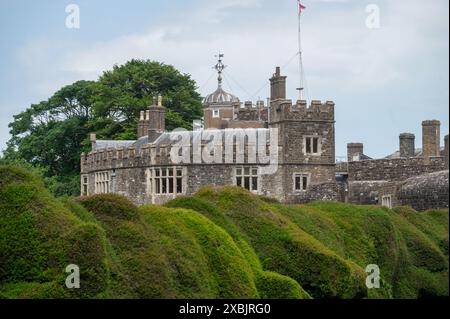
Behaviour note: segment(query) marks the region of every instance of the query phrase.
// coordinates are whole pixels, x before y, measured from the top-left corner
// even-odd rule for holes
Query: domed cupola
[[[222,74],[226,66],[223,64],[222,59],[224,56],[223,54],[219,54],[219,58],[218,63],[214,66],[218,73],[218,87],[216,91],[206,96],[203,102],[204,106],[207,107],[214,105],[229,105],[237,103],[240,103],[239,99],[235,96],[225,91],[222,86],[222,80],[223,82]]]

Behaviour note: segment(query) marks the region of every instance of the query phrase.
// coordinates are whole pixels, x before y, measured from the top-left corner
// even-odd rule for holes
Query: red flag
[[[301,4],[300,0],[298,0],[299,13],[300,15],[305,8],[306,10],[306,7]]]

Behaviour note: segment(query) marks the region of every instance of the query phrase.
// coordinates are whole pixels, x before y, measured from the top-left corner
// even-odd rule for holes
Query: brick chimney
[[[399,143],[400,157],[404,158],[408,158],[416,156],[415,155],[415,135],[410,133],[401,133],[399,137]]]
[[[361,155],[363,154],[364,145],[361,143],[351,143],[347,144],[347,152],[348,162],[358,161],[361,159]]]
[[[444,139],[445,143],[445,150],[444,154],[445,158],[445,166],[448,170],[449,166],[449,135],[446,135]]]
[[[432,120],[428,121],[422,121],[422,141],[423,155],[425,163],[429,163],[431,157],[440,156],[440,122],[436,120]]]
[[[271,79],[270,78],[271,88],[271,100],[273,101],[279,99],[286,99],[286,76],[281,76],[281,71],[280,67],[276,67],[276,69],[275,73]]]
[[[153,103],[147,111],[148,117],[148,129],[149,143],[152,143],[158,139],[165,131],[165,108],[162,104],[162,97],[158,95],[158,98],[153,98]]]
[[[95,133],[91,133],[90,136],[91,148],[93,152],[96,148],[96,141],[97,143],[96,135]]]

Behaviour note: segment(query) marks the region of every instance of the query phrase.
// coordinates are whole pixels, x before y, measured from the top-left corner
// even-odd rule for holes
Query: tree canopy
[[[99,139],[112,139],[125,140],[136,139],[139,112],[149,106],[154,96],[161,95],[166,109],[166,126],[169,131],[179,127],[191,129],[193,120],[201,118],[201,97],[196,91],[196,83],[189,75],[181,73],[172,66],[148,60],[132,60],[103,73],[97,81],[79,81],[62,88],[47,100],[31,106],[16,116],[9,125],[11,138],[8,142],[3,161],[26,162],[42,169],[46,178],[52,178],[52,189],[56,195],[79,195],[79,185],[80,154],[90,150],[89,133],[96,133]]]

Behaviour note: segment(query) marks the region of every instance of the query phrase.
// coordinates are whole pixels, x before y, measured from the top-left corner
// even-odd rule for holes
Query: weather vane
[[[219,54],[214,57],[216,57],[218,58],[218,62],[215,66],[214,68],[216,69],[219,75],[218,78],[219,87],[221,87],[222,83],[222,73],[226,67],[227,66],[223,64],[222,59],[224,56],[225,55],[219,52]]]

